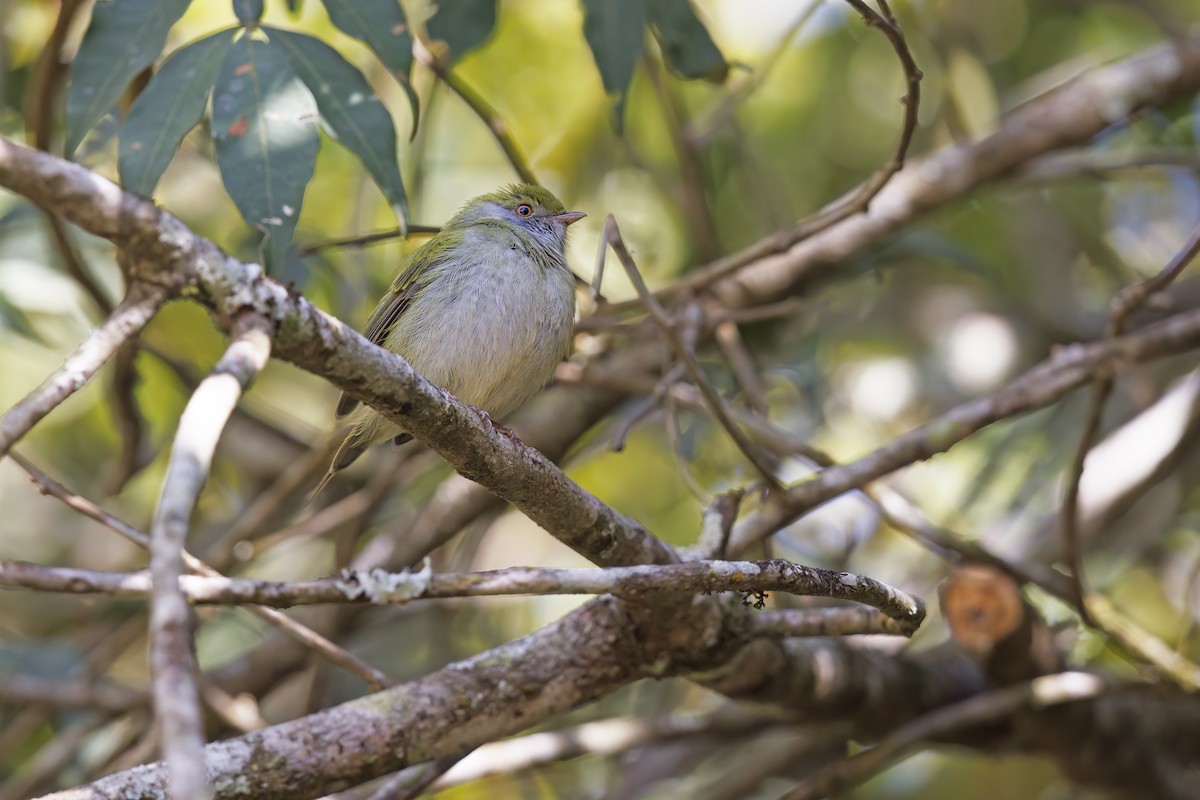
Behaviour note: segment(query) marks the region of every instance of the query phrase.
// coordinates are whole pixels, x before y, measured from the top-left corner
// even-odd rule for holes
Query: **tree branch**
[[[173,796],[190,800],[212,796],[203,771],[204,731],[195,674],[197,670],[190,612],[178,582],[184,571],[183,553],[191,516],[210,471],[217,443],[228,419],[244,390],[270,360],[270,340],[265,319],[248,313],[237,321],[233,340],[209,377],[202,381],[182,413],[172,449],[168,470],[150,533],[150,571],[153,581],[150,623],[150,658],[157,720]]]
[[[610,594],[636,601],[650,601],[663,595],[726,592],[753,593],[780,591],[796,595],[859,602],[878,610],[901,627],[888,632],[910,635],[925,617],[922,600],[873,579],[855,574],[808,567],[781,560],[765,561],[695,561],[669,565],[653,565],[596,569],[560,569],[521,567],[485,572],[456,574],[396,573],[379,570],[346,570],[339,577],[287,582],[218,576],[180,575],[176,581],[182,596],[191,604],[252,604],[283,608],[300,605],[355,602],[385,604],[402,603],[418,599],[539,594]],[[0,586],[77,594],[106,594],[118,597],[145,597],[151,595],[151,583],[146,572],[120,573],[41,566],[24,562],[0,561]],[[828,632],[808,635],[835,635],[832,627]]]
[[[143,328],[154,315],[167,296],[160,288],[142,284],[134,284],[125,298],[104,323],[91,334],[66,360],[61,367],[49,376],[41,385],[6,412],[0,420],[0,457],[4,456],[18,440],[51,411],[86,384],[123,344]],[[0,164],[4,159],[5,141],[0,140]],[[0,184],[4,179],[3,170],[0,166]],[[57,160],[43,154],[44,159]]]
[[[979,430],[995,422],[1047,406],[1100,373],[1114,372],[1134,364],[1200,347],[1200,310],[1179,314],[1125,336],[1089,344],[1076,344],[1065,347],[995,392],[960,405],[853,462],[829,467],[792,487],[785,496],[742,521],[734,534],[731,551],[735,555],[770,535],[815,506],[919,460],[923,460],[948,449]]]

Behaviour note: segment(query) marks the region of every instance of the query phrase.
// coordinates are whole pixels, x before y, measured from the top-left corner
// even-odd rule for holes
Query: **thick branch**
[[[403,426],[445,458],[457,471],[506,499],[569,546],[600,565],[671,562],[677,559],[672,550],[635,522],[609,508],[565,476],[559,468],[536,451],[498,432],[471,408],[443,392],[414,372],[402,358],[378,347],[263,274],[260,266],[244,264],[230,257],[147,200],[127,193],[82,167],[24,147],[0,138],[0,184],[15,189],[86,229],[123,246],[131,268],[146,280],[175,284],[185,280],[193,286],[192,293],[216,314],[218,322],[228,331],[239,314],[253,311],[269,317],[275,325],[276,355],[323,376]],[[85,203],[90,191],[96,202]]]
[[[639,646],[616,600],[595,602],[536,633],[413,682],[260,731],[207,745],[204,763],[219,798],[243,797],[249,786],[257,800],[298,800],[319,796],[335,785],[354,785],[423,761],[458,753],[473,746],[502,737],[604,695],[640,677]],[[161,763],[106,777],[86,787],[50,795],[55,799],[166,798],[166,773]]]

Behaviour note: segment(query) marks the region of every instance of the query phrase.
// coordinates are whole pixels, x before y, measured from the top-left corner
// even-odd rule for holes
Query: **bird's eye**
[[[522,217],[527,217],[532,215],[533,211],[532,207],[528,204],[522,204],[516,207],[516,213]]]

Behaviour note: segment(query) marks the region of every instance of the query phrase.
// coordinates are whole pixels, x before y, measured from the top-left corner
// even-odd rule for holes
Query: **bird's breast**
[[[428,286],[401,317],[392,335],[394,349],[407,359],[417,371],[458,398],[500,418],[513,411],[549,380],[557,363],[566,355],[573,329],[574,313],[574,279],[565,266],[541,266],[522,251],[499,246],[490,248],[489,258],[448,267]]]

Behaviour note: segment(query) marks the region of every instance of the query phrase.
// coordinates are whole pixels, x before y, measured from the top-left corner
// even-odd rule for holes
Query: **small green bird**
[[[587,215],[567,210],[551,192],[537,185],[516,184],[471,200],[431,239],[406,257],[389,292],[384,296],[364,327],[364,335],[379,345],[402,356],[420,375],[498,420],[516,409],[550,380],[558,363],[568,354],[575,316],[575,279],[566,262],[565,247],[568,226]],[[354,427],[337,452],[317,491],[338,471],[352,464],[367,448],[389,439],[400,445],[412,439],[403,429],[343,392],[335,410],[339,418],[353,412]]]

